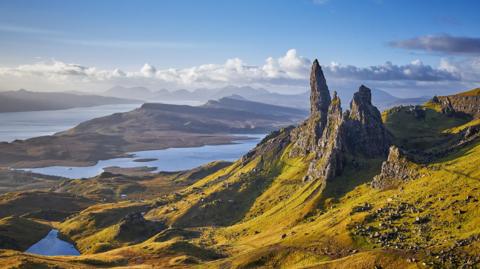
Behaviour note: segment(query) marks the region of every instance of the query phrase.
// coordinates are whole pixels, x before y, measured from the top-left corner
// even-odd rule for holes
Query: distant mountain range
[[[143,87],[128,87],[116,86],[104,92],[100,95],[83,94],[75,92],[34,92],[22,89],[15,91],[0,92],[0,112],[13,112],[30,111],[53,110],[114,104],[124,104],[152,102],[198,105],[206,102],[210,100],[218,100],[225,97],[232,99],[242,100],[295,108],[303,110],[308,110],[310,97],[308,92],[296,94],[283,94],[272,92],[262,88],[242,87],[229,86],[221,88],[211,89],[201,88],[190,91],[183,89],[171,91],[165,89],[153,90]],[[396,97],[384,91],[376,89],[372,89],[372,95],[373,103],[381,110],[393,107],[399,105],[408,105],[421,104],[430,99],[430,97],[406,98],[402,98]],[[348,104],[353,92],[345,91],[339,91],[338,94],[343,100],[349,100],[342,105],[344,106]]]
[[[33,92],[22,89],[15,91],[0,92],[0,112],[14,112],[31,111],[52,110],[65,109],[79,107],[84,107],[114,104],[119,104],[140,103],[142,102],[138,100],[121,98],[117,97],[110,97],[95,95],[81,95],[72,93],[50,92]]]
[[[262,88],[228,86],[223,88],[209,89],[202,88],[189,91],[184,89],[171,91],[165,89],[153,90],[143,87],[128,87],[116,86],[103,93],[103,95],[124,98],[137,99],[149,102],[163,102],[167,103],[174,102],[205,102],[209,100],[216,100],[224,97],[228,97],[238,99],[246,99],[252,101],[283,106],[291,107],[308,110],[310,94],[308,91],[297,94],[283,94],[272,92]],[[427,96],[415,98],[400,98],[378,89],[372,89],[372,93],[373,103],[381,110],[400,105],[407,105],[422,104],[431,98]],[[348,104],[354,91],[347,91],[343,90],[338,92],[339,97],[347,101],[344,106]]]

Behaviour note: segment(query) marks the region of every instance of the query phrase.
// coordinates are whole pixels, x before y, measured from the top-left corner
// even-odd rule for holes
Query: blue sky
[[[101,79],[89,77],[84,85],[97,89],[120,83],[131,85],[144,84],[151,87],[194,88],[198,86],[216,86],[223,83],[202,83],[205,79],[189,80],[182,77],[173,82],[165,78],[166,74],[158,71],[172,68],[182,70],[209,64],[224,65],[228,59],[241,59],[241,65],[263,67],[268,56],[278,59],[285,56],[288,50],[294,49],[301,62],[306,66],[313,58],[318,58],[323,66],[333,62],[358,68],[383,65],[388,61],[397,66],[402,67],[420,59],[423,65],[437,69],[442,65],[444,70],[462,65],[465,61],[473,67],[468,70],[454,71],[463,76],[447,80],[442,74],[441,79],[447,82],[440,86],[446,90],[450,87],[468,87],[476,85],[475,70],[479,54],[475,48],[477,40],[480,36],[479,1],[351,0],[297,0],[215,1],[211,0],[139,1],[106,0],[98,1],[27,1],[17,0],[13,1],[0,1],[0,68],[0,75],[5,76],[14,72],[25,72],[18,66],[26,66],[30,73],[36,73],[31,69],[47,69],[56,62],[55,71],[63,65],[75,64],[90,72],[113,72],[116,68],[119,75],[136,79],[112,79],[103,73]],[[281,79],[276,75],[270,75],[277,80],[268,83],[250,75],[243,80],[238,76],[234,79],[223,77],[219,80],[225,84],[249,84],[270,87],[274,84],[285,91],[298,90],[302,87],[302,78],[296,77],[304,68],[291,72],[283,70],[280,63]],[[55,76],[50,73],[50,83],[39,83],[31,77],[24,77],[25,87],[41,86],[36,90],[51,89],[69,89],[82,90],[82,85],[69,85],[64,81],[59,84]],[[473,50],[466,52],[449,45],[458,43],[458,38],[473,38]],[[427,39],[428,47],[419,37],[447,37],[447,49],[432,48],[429,42],[441,42],[436,39]],[[422,79],[400,79],[403,85],[397,87],[400,95],[409,92],[407,87],[419,87],[414,82]],[[158,80],[139,79],[134,73],[140,73],[146,62],[154,70],[148,74]],[[4,90],[22,86],[22,80],[8,79],[0,88]],[[376,86],[394,90],[397,79],[393,75],[390,84],[383,77]],[[431,89],[422,85],[418,88],[431,95]],[[337,81],[353,78],[338,75]]]

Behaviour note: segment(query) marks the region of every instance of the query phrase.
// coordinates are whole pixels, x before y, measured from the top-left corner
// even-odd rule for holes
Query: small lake
[[[74,256],[80,255],[80,252],[71,244],[58,238],[58,230],[52,229],[45,237],[33,245],[24,252],[28,253],[49,256],[63,256],[67,255]]]
[[[39,168],[21,169],[47,175],[59,176],[73,179],[93,177],[102,173],[104,168],[114,166],[124,168],[128,168],[145,166],[157,169],[151,172],[165,171],[177,171],[195,168],[206,163],[217,160],[232,161],[236,160],[242,156],[255,146],[266,134],[257,135],[259,134],[251,135],[245,135],[252,138],[247,140],[239,140],[232,144],[220,145],[210,145],[198,147],[177,148],[132,152],[132,158],[116,158],[98,161],[97,165],[82,167],[55,166]],[[141,158],[147,160],[142,162]]]
[[[108,105],[89,107],[76,108],[60,110],[41,111],[15,112],[0,113],[0,121],[1,125],[0,132],[0,142],[5,141],[10,142],[16,139],[26,139],[39,136],[49,135],[69,129],[84,121],[99,117],[106,116],[114,113],[130,111],[141,106],[141,104],[120,104],[116,105]]]

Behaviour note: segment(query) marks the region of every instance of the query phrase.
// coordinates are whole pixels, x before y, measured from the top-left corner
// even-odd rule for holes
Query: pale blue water
[[[194,168],[206,163],[217,160],[234,161],[256,146],[256,145],[265,135],[260,135],[247,135],[253,139],[236,141],[234,144],[220,145],[210,145],[198,147],[180,148],[172,148],[160,150],[155,150],[132,152],[133,158],[117,158],[99,161],[96,165],[84,167],[53,166],[49,167],[24,169],[32,172],[49,175],[60,176],[68,178],[86,178],[98,175],[103,172],[103,168],[115,166],[126,168],[137,167],[141,166],[156,167],[156,171],[176,171]],[[134,159],[153,158],[158,160],[146,162],[135,162]]]
[[[52,229],[45,237],[30,247],[24,252],[35,254],[49,256],[58,256],[73,255],[75,256],[80,255],[79,251],[71,244],[58,238],[58,230]]]
[[[10,142],[16,139],[25,139],[38,136],[49,135],[71,128],[84,121],[108,115],[119,112],[125,112],[130,111],[141,106],[141,104],[120,104],[118,105],[108,105],[91,107],[77,108],[61,110],[41,111],[19,112],[0,113],[0,142],[5,141]]]

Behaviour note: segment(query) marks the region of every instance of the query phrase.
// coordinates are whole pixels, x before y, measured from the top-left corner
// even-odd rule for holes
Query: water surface
[[[86,178],[95,176],[102,173],[104,168],[115,166],[123,168],[128,168],[144,166],[153,167],[157,169],[152,172],[165,171],[177,171],[195,168],[203,164],[213,161],[219,160],[232,161],[236,160],[253,148],[265,135],[255,135],[247,135],[253,139],[236,141],[235,143],[223,145],[210,145],[198,147],[177,148],[132,152],[132,158],[116,158],[99,161],[96,165],[83,167],[55,166],[36,168],[22,169],[41,174],[59,176],[69,178]],[[138,159],[156,159],[144,162],[137,162]]]
[[[30,247],[25,252],[29,253],[34,254],[49,256],[63,256],[67,255],[74,256],[80,255],[79,251],[71,244],[58,238],[58,230],[52,229],[45,237]]]

